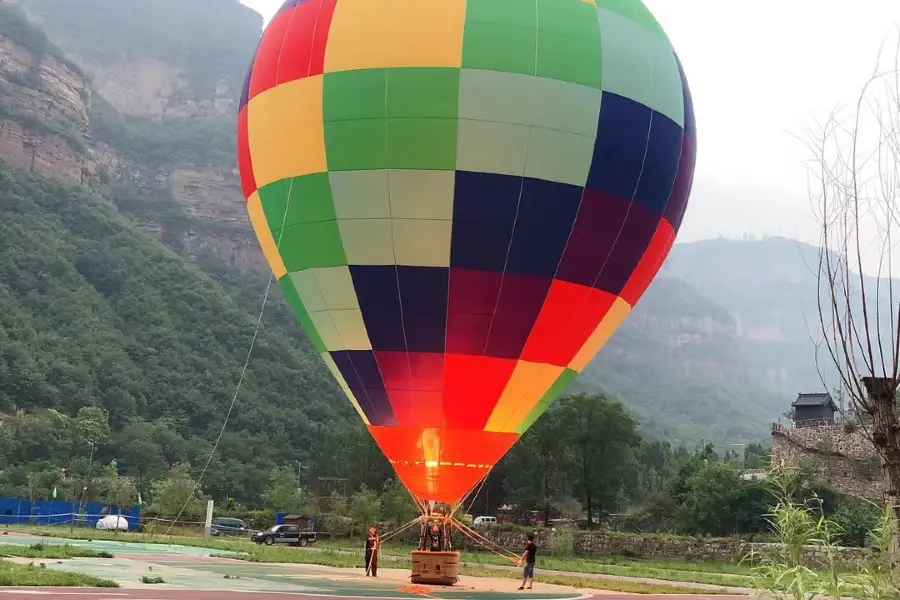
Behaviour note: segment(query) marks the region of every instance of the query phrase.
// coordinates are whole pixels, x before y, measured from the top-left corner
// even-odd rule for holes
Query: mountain
[[[820,326],[817,300],[819,248],[785,238],[774,237],[761,240],[734,240],[720,239],[677,245],[663,268],[666,275],[682,278],[692,284],[703,295],[724,307],[736,318],[742,361],[755,379],[768,389],[782,394],[821,389],[822,383],[816,366],[814,341],[820,338]],[[821,354],[822,368],[827,357]]]
[[[197,409],[209,420],[211,407],[228,405],[222,387],[239,369],[239,350],[246,347],[245,325],[257,312],[269,273],[248,222],[236,166],[235,109],[245,68],[260,35],[261,18],[235,0],[145,0],[137,4],[111,0],[21,0],[0,4],[0,156],[10,167],[51,177],[81,190],[66,193],[71,204],[85,202],[99,218],[116,220],[117,236],[141,247],[117,246],[122,263],[108,266],[118,275],[108,289],[78,269],[83,252],[93,257],[89,223],[68,222],[63,258],[98,306],[89,311],[127,355],[130,345],[168,345],[185,370],[204,369],[215,373],[216,400]],[[727,242],[727,251],[713,243],[677,244],[660,276],[613,339],[575,383],[575,391],[604,392],[622,401],[640,420],[647,434],[693,445],[704,438],[724,445],[764,439],[770,423],[787,409],[791,394],[816,388],[809,366],[810,347],[794,297],[806,283],[787,267],[793,249],[774,243]],[[283,457],[311,452],[305,433],[327,419],[348,419],[347,402],[339,402],[325,367],[311,358],[305,336],[288,316],[279,290],[273,290],[264,328],[268,338],[252,359],[253,368],[280,373],[274,382],[254,376],[252,406],[266,416],[283,413],[287,396],[321,399],[337,412],[297,415],[296,435],[277,455]],[[125,273],[170,286],[185,296],[160,298],[159,316],[171,326],[151,336],[143,326],[130,330],[128,316],[140,313],[139,293],[132,292],[109,309],[112,293],[127,285]],[[193,301],[232,315],[223,324],[239,323],[232,334],[218,326],[195,346],[180,339],[193,327],[215,325],[186,307]],[[4,171],[9,179],[28,188],[30,210],[53,221],[59,203],[43,203],[29,194],[58,194],[30,175],[23,184],[14,173]],[[148,385],[162,375],[132,357],[137,379]],[[23,287],[15,308],[26,319],[35,289]],[[6,402],[19,406],[45,404],[51,400],[29,401],[8,392]],[[186,372],[176,377],[194,389],[212,389]],[[161,415],[135,400],[134,413],[147,419]],[[181,435],[201,435],[200,424],[181,421]],[[179,272],[180,283],[174,284],[159,264]],[[297,374],[292,393],[284,387],[291,373]],[[46,378],[51,363],[34,367]],[[187,290],[199,286],[206,292],[194,297]],[[131,252],[145,257],[139,265],[129,258]],[[258,435],[251,427],[233,435]],[[171,397],[162,404],[172,410],[177,404]],[[82,353],[88,340],[74,342]],[[203,351],[213,358],[203,367]],[[73,411],[77,400],[62,407]]]
[[[724,445],[762,439],[767,427],[784,409],[784,398],[758,385],[741,360],[741,343],[736,319],[723,307],[700,294],[691,284],[681,279],[659,276],[625,323],[574,384],[577,391],[603,391],[618,399],[631,409],[647,431],[654,435],[680,443],[691,444],[703,439]]]

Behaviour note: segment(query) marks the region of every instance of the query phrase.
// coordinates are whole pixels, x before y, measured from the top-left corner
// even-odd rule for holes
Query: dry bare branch
[[[900,421],[897,409],[897,393],[900,383],[900,302],[895,294],[894,254],[900,239],[900,41],[899,29],[891,64],[883,68],[880,52],[878,65],[861,90],[849,115],[842,117],[835,111],[807,144],[814,158],[810,178],[810,197],[820,229],[820,253],[817,274],[819,323],[824,344],[841,387],[858,414],[866,416],[859,423],[881,458],[886,503],[896,508],[900,479]],[[900,540],[892,551],[895,562],[900,562]]]

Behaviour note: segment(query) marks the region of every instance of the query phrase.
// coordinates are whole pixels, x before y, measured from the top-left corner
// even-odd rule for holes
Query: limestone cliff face
[[[124,115],[152,117],[205,117],[235,113],[245,73],[262,31],[262,17],[236,0],[143,0],[139,2],[116,0],[20,0],[25,11],[68,55],[91,75],[95,90]]]
[[[165,116],[192,117],[229,114],[235,112],[241,84],[236,77],[221,76],[208,96],[197,98],[192,92],[190,74],[178,65],[149,57],[143,57],[130,60],[124,59],[101,63],[88,59],[81,59],[75,56],[92,76],[95,90],[123,114],[137,116]]]
[[[88,130],[88,108],[90,100],[90,89],[84,75],[76,71],[73,65],[50,55],[37,53],[6,36],[0,36],[0,75],[3,81],[3,103],[29,110],[46,118],[67,124],[84,135]]]
[[[198,217],[221,222],[246,224],[248,220],[246,204],[241,189],[238,170],[236,168],[229,171],[207,167],[180,165],[172,168],[167,175],[168,186],[175,199],[179,201],[189,213]]]
[[[729,378],[742,380],[745,374],[733,355],[733,347],[737,337],[737,327],[733,318],[721,308],[698,294],[693,287],[681,280],[662,275],[656,279],[623,326],[624,333],[633,338],[629,344],[612,344],[606,352],[626,353],[629,359],[637,361],[652,361],[659,364],[667,364],[684,374],[721,382]]]
[[[0,34],[0,158],[17,168],[43,173],[69,181],[90,183],[96,166],[87,148],[89,126],[88,114],[91,95],[88,82],[75,66],[60,58],[34,50],[11,36]],[[0,20],[8,16],[5,11],[0,14]]]
[[[195,258],[214,256],[233,267],[243,270],[264,270],[268,268],[248,220],[246,204],[242,193],[237,169],[205,165],[179,164],[151,166],[126,159],[113,148],[98,143],[95,153],[112,182],[150,196],[163,194],[172,198],[182,212],[193,219],[193,223],[138,219],[143,229],[148,233],[163,240],[183,253]]]
[[[137,206],[133,215],[146,230],[190,257],[214,254],[237,268],[264,269],[266,265],[250,227],[234,158],[220,154],[212,161],[202,155],[206,147],[224,148],[230,156],[236,142],[223,141],[222,129],[232,130],[245,73],[262,30],[262,18],[237,0],[146,0],[136,2],[117,0],[16,0],[30,18],[75,63],[90,76],[92,89],[98,97],[94,112],[81,109],[81,125],[97,137],[88,144],[104,181],[153,198],[173,198],[184,218],[165,217]],[[118,131],[98,127],[98,115],[112,110]],[[25,150],[16,153],[16,166],[27,167],[29,158]],[[192,126],[204,130],[210,139],[194,136]],[[188,132],[173,136],[172,129]],[[77,101],[77,93],[67,96]]]

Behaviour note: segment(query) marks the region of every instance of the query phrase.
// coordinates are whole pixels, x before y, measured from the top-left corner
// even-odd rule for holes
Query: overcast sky
[[[900,0],[669,0],[645,0],[669,35],[683,63],[693,93],[698,129],[698,158],[693,191],[679,242],[723,236],[737,238],[745,233],[779,235],[816,242],[819,234],[807,194],[807,172],[803,162],[811,157],[806,148],[791,135],[802,135],[815,118],[825,119],[836,105],[849,103],[874,69],[879,49],[900,18]],[[270,19],[282,0],[241,0]]]

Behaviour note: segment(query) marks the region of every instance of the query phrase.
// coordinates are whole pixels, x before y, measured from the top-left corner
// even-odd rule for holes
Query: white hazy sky
[[[690,241],[721,236],[739,238],[743,233],[781,235],[817,243],[819,235],[807,194],[807,172],[803,162],[812,158],[802,143],[793,136],[803,136],[816,118],[825,119],[836,106],[851,102],[874,69],[881,44],[900,20],[900,0],[644,0],[667,32],[682,60],[693,94],[698,130],[698,160],[689,208],[678,241]],[[240,0],[270,19],[283,0]]]

